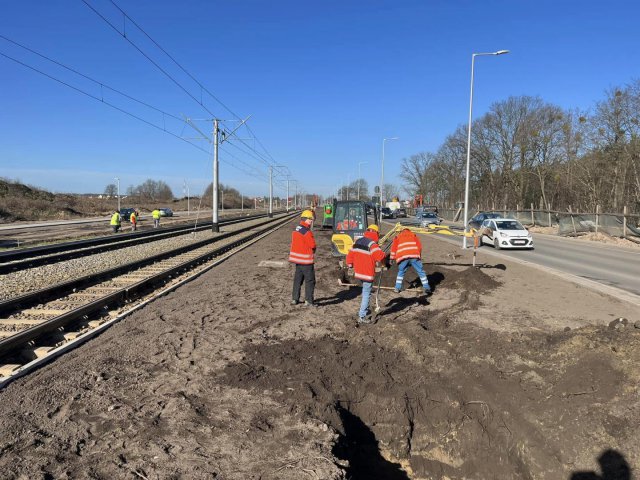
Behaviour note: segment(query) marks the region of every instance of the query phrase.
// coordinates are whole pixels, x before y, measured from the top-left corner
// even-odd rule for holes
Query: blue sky
[[[401,158],[422,151],[433,150],[468,116],[470,53],[510,49],[510,55],[479,58],[476,64],[474,118],[484,114],[492,103],[512,95],[536,95],[564,107],[590,108],[606,89],[638,77],[640,3],[633,1],[468,0],[416,1],[310,1],[116,0],[120,6],[214,94],[240,116],[252,115],[249,124],[276,161],[289,167],[306,191],[330,194],[337,185],[357,176],[359,162],[365,162],[362,176],[373,185],[379,181],[382,138],[398,136],[400,140],[386,143],[385,180],[397,183]],[[211,158],[194,147],[0,57],[0,175],[56,191],[99,192],[118,175],[123,188],[150,178],[165,180],[179,196],[185,178],[195,194],[211,179]],[[58,60],[94,78],[175,115],[206,119],[209,115],[79,0],[48,0],[12,2],[4,0],[0,17],[0,34]],[[221,181],[235,186],[249,196],[268,193],[265,164],[229,146],[236,158],[221,152]],[[163,117],[103,90],[0,39],[0,52],[8,54],[161,125]],[[198,98],[199,89],[129,24],[126,33]],[[86,0],[120,28],[122,17],[108,0]],[[195,132],[175,121],[166,123],[178,136],[195,137]],[[220,105],[205,95],[204,102],[220,118],[231,117]],[[254,168],[264,176],[256,179],[232,167]],[[208,132],[212,127],[202,120],[198,126]],[[206,150],[207,142],[194,140]]]

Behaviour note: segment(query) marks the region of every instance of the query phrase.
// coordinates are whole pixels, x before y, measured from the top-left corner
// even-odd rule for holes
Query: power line
[[[126,36],[126,32],[122,32],[91,5],[86,0],[82,0],[89,8],[122,37],[137,50],[148,60],[191,98],[211,115],[215,117],[215,114],[210,110],[200,101],[195,97],[172,76],[167,72],[156,62],[132,41]]]
[[[160,50],[201,88],[201,93],[203,90],[235,117],[241,120],[241,117],[233,111],[217,97],[212,93],[198,80],[189,72],[155,40],[129,15],[119,6],[113,0],[109,1],[120,11],[124,19],[129,21],[139,30]],[[82,0],[88,7],[115,31],[124,38],[146,58],[190,97],[210,114],[215,116],[204,104],[201,99],[199,102],[187,89],[154,61],[126,35],[126,22],[122,31],[106,18],[85,0]],[[261,161],[267,165],[277,163],[273,157],[255,134],[251,128],[247,125],[247,129],[253,137],[264,150],[270,160],[262,158],[262,154],[239,139],[240,142],[256,153]]]
[[[132,23],[158,48],[168,57],[204,91],[230,113],[241,121],[241,117],[234,112],[216,96],[212,93],[188,71],[171,55],[157,42],[134,20],[121,8],[112,0],[109,1]]]
[[[103,98],[99,97],[68,83],[24,62],[2,52],[0,52],[0,55],[47,78],[65,86],[79,93],[106,105],[128,116],[181,140],[182,141],[205,153],[210,157],[210,152],[196,144],[170,131],[165,128],[143,118],[120,107],[111,103]],[[241,172],[264,181],[264,176],[259,176],[254,173],[249,172],[239,167],[235,163],[222,159],[224,163],[229,165]],[[149,106],[155,110],[171,115],[155,107]],[[64,66],[55,60],[54,63]],[[135,99],[128,95],[124,94],[128,98]],[[247,165],[246,163],[234,156],[238,160]],[[88,78],[85,75],[78,72],[78,74]],[[65,66],[69,71],[74,70]],[[95,81],[101,84],[101,82]]]
[[[133,101],[158,112],[166,116],[173,118],[182,122],[182,119],[177,116],[156,107],[123,92],[95,79],[87,75],[82,73],[75,69],[64,64],[13,40],[6,37],[0,34],[0,38],[6,41],[40,57],[88,80],[98,85],[102,88],[105,88]]]

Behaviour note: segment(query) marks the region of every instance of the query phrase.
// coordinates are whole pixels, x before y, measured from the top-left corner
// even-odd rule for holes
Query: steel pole
[[[213,212],[212,221],[212,232],[219,232],[218,217],[218,176],[219,172],[218,165],[218,155],[219,133],[219,128],[218,119],[214,119],[214,129],[213,133],[214,147],[213,170],[212,201]]]
[[[272,182],[273,172],[273,166],[269,166],[269,211],[268,216],[271,217],[273,216],[273,196],[272,198],[273,190]]]
[[[287,194],[286,207],[286,211],[289,212],[289,178],[287,178]]]
[[[119,177],[114,178],[117,182],[117,205],[118,211],[119,213],[121,208],[120,195],[120,181]]]
[[[464,231],[465,235],[463,238],[463,249],[467,249],[467,238],[466,234],[468,231],[468,212],[470,176],[470,160],[471,138],[472,109],[473,101],[474,66],[476,54],[472,54],[471,73],[470,92],[469,113],[468,124],[467,147],[466,167],[465,184],[464,216]]]
[[[384,174],[384,169],[385,149],[385,145],[386,139],[383,139],[382,155],[381,172],[380,194],[380,207],[384,206],[383,200],[383,196]]]

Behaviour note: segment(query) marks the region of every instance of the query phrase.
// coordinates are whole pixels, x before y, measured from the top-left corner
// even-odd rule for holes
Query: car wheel
[[[499,242],[499,241],[496,237],[494,240],[494,247],[495,249],[500,250],[501,248]]]

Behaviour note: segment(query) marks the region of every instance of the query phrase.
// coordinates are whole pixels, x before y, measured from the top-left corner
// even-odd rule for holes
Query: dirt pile
[[[626,375],[640,356],[637,348],[640,331],[616,332],[603,327],[546,335],[496,337],[492,332],[465,324],[422,331],[414,325],[404,324],[405,331],[395,334],[410,344],[402,350],[376,339],[377,335],[358,335],[351,340],[337,340],[327,336],[313,341],[291,341],[247,347],[242,361],[228,366],[220,380],[230,386],[268,392],[298,415],[326,422],[340,434],[333,454],[349,463],[347,478],[562,478],[569,460],[596,441],[631,444],[636,440],[640,402],[631,391],[619,397]],[[560,430],[556,422],[565,419]]]
[[[593,478],[602,469],[602,478],[615,478],[613,465],[640,468],[640,369],[640,333],[637,309],[541,272],[514,263],[492,264],[490,257],[478,252],[481,269],[472,269],[470,254],[452,255],[450,245],[425,237],[427,270],[436,286],[432,297],[381,290],[382,315],[376,325],[356,326],[360,289],[337,286],[336,259],[330,256],[329,232],[318,232],[316,309],[290,305],[293,269],[286,264],[291,229],[284,228],[189,284],[138,311],[96,339],[0,392],[0,470],[2,478],[111,478],[263,480],[344,479],[536,479]]]

